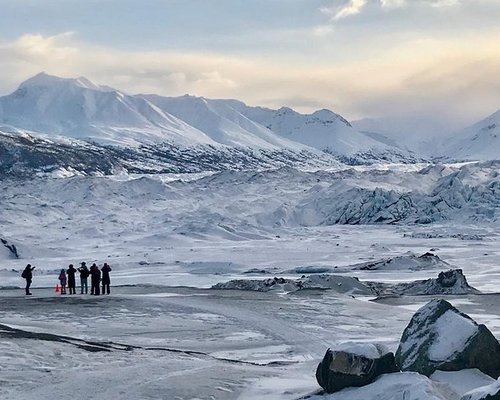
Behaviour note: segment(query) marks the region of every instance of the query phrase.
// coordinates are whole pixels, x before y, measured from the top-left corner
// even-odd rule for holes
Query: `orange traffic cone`
[[[60,292],[60,289],[59,284],[56,284],[55,288],[55,292],[58,293]]]

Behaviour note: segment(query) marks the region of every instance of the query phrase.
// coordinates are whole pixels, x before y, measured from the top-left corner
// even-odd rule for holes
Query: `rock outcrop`
[[[407,270],[415,271],[433,269],[448,269],[451,265],[443,260],[438,256],[429,252],[419,255],[409,252],[407,254],[400,256],[354,265],[354,269],[365,270],[369,271],[376,270],[390,271]]]
[[[211,289],[243,290],[265,292],[273,290],[281,290],[289,292],[308,289],[311,290],[333,290],[339,293],[361,295],[373,295],[377,293],[356,278],[329,274],[319,274],[317,275],[304,276],[299,279],[291,279],[278,277],[263,279],[241,279],[215,284]]]
[[[382,346],[371,344],[349,344],[338,347],[334,350],[328,349],[323,359],[317,367],[316,378],[321,387],[328,393],[333,393],[348,387],[360,387],[368,384],[374,381],[380,375],[397,371],[394,356],[395,355]]]
[[[12,257],[17,258],[19,258],[19,254],[17,249],[15,245],[10,243],[5,239],[4,238],[0,238],[0,242],[7,248],[12,256]]]
[[[445,300],[432,300],[420,309],[416,313],[403,333],[399,347],[396,353],[396,364],[404,371],[414,371],[429,376],[436,370],[455,371],[472,368],[476,368],[495,379],[500,376],[500,344],[486,326],[479,325],[468,316],[462,313]]]
[[[454,295],[477,294],[481,292],[469,285],[466,278],[461,269],[456,269],[440,272],[437,278],[397,284],[393,285],[383,283],[369,282],[365,283],[380,295],[394,295],[398,296],[405,295],[411,296],[432,295]]]

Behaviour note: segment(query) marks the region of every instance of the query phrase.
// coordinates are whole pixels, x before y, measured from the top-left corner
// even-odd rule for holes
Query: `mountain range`
[[[192,96],[166,97],[153,94],[130,95],[107,86],[98,85],[85,78],[68,79],[41,73],[23,82],[13,93],[0,98],[0,172],[4,175],[16,175],[34,170],[38,172],[89,173],[109,174],[121,170],[136,172],[187,172],[211,170],[308,165],[367,164],[375,162],[413,163],[427,160],[376,129],[365,129],[376,125],[370,122],[352,124],[340,115],[325,109],[305,115],[287,107],[276,109],[249,106],[239,100],[218,100]],[[432,155],[454,159],[488,159],[497,157],[500,111],[487,119],[474,125],[450,140],[441,152]]]
[[[346,119],[326,109],[309,114],[302,114],[286,107],[276,110],[259,107],[251,107],[237,100],[215,100],[192,96],[166,97],[155,95],[130,95],[107,86],[98,85],[85,78],[67,79],[41,73],[22,83],[13,93],[0,98],[0,149],[4,156],[0,168],[4,172],[37,166],[80,169],[84,172],[97,172],[87,166],[81,167],[88,152],[107,161],[111,152],[113,168],[131,170],[130,164],[135,164],[132,170],[186,172],[207,167],[205,160],[212,169],[227,168],[246,168],[291,165],[302,163],[314,165],[334,165],[340,161],[358,164],[378,161],[401,162],[414,162],[419,159],[412,153],[373,136],[364,134],[354,129]],[[68,148],[73,155],[80,154],[77,158],[67,156]],[[111,169],[105,168],[101,173],[109,173]]]

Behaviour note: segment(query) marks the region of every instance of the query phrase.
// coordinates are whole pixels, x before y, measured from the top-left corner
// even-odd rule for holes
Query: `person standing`
[[[91,290],[91,294],[96,295],[100,295],[100,288],[101,272],[97,265],[95,263],[91,266],[90,270],[91,276],[91,283],[92,285]]]
[[[110,294],[110,276],[109,274],[112,270],[108,264],[104,263],[103,267],[101,268],[102,274],[102,294]]]
[[[65,272],[67,273],[69,293],[70,295],[75,294],[76,294],[76,282],[75,275],[77,271],[74,267],[73,264],[70,264],[68,270]]]
[[[89,270],[91,281],[91,295],[94,295],[95,291],[95,264],[91,265]]]
[[[21,276],[26,280],[26,288],[25,286],[26,295],[32,295],[32,293],[30,291],[30,287],[32,282],[32,278],[33,272],[32,272],[35,268],[36,267],[32,267],[31,264],[27,264],[27,265],[23,271]]]
[[[81,262],[81,266],[78,270],[80,274],[81,290],[81,294],[84,294],[84,290],[86,295],[87,293],[88,295],[88,278],[90,274],[90,272],[85,262]]]
[[[66,294],[66,290],[67,278],[66,273],[64,269],[61,269],[58,279],[59,279],[61,287],[61,295],[64,294]]]

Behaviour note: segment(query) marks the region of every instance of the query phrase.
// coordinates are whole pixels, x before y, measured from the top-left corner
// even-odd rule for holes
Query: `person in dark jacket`
[[[97,265],[95,263],[90,267],[91,279],[91,283],[92,285],[91,290],[91,294],[94,295],[100,295],[100,288],[101,272]]]
[[[81,290],[81,294],[88,293],[88,277],[90,276],[90,272],[85,262],[81,262],[81,267],[77,268],[80,274]]]
[[[32,295],[31,291],[30,293],[30,288],[32,281],[32,272],[35,268],[36,267],[32,267],[31,264],[27,264],[27,265],[23,271],[22,273],[22,277],[26,280],[26,285],[25,292],[26,290],[26,295]]]
[[[103,267],[101,268],[102,274],[102,294],[110,294],[110,276],[109,274],[112,270],[108,264],[104,263]]]
[[[66,271],[63,269],[61,269],[58,279],[59,279],[61,287],[61,295],[66,294],[66,290],[67,280]]]
[[[68,270],[66,271],[67,275],[68,287],[69,291],[69,295],[76,294],[76,284],[75,275],[77,271],[74,267],[73,264],[70,264]]]

